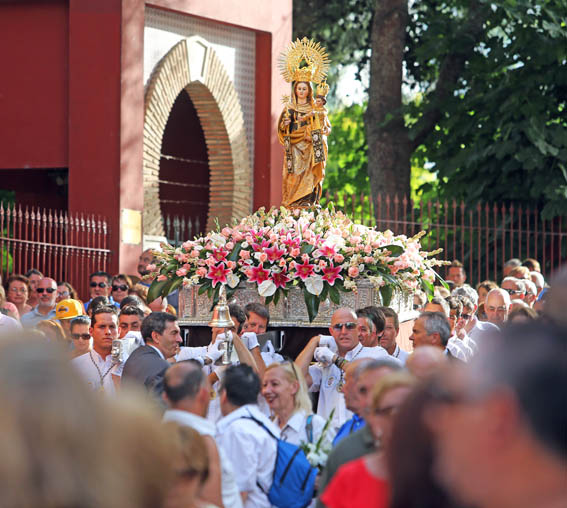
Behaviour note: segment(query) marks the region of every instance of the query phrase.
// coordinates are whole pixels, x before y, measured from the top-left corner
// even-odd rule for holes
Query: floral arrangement
[[[403,235],[395,235],[390,231],[380,232],[373,228],[354,223],[341,212],[336,212],[332,206],[326,209],[316,210],[289,210],[285,208],[260,209],[231,227],[220,228],[202,237],[187,241],[177,248],[162,243],[163,252],[155,252],[157,263],[148,267],[154,280],[148,292],[149,302],[161,295],[165,296],[182,285],[199,287],[199,294],[206,292],[216,305],[220,286],[225,283],[229,299],[241,282],[256,284],[259,294],[265,298],[266,306],[273,301],[275,305],[294,286],[302,289],[311,322],[317,314],[320,302],[328,298],[338,305],[340,301],[340,292],[355,291],[357,279],[367,278],[380,292],[384,305],[388,305],[394,290],[413,291],[420,287],[429,295],[433,295],[433,284],[438,276],[432,267],[446,263],[431,257],[441,251],[422,252],[420,240],[424,232],[410,238]]]
[[[335,409],[333,408],[322,430],[319,438],[315,443],[309,442],[301,442],[300,447],[305,454],[308,461],[312,466],[317,468],[321,471],[327,462],[328,456],[332,448],[332,436],[328,436],[331,422],[335,411]]]

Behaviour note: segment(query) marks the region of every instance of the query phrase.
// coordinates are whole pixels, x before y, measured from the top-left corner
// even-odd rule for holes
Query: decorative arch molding
[[[252,172],[243,115],[236,91],[214,49],[202,37],[194,36],[178,42],[156,65],[146,86],[143,146],[144,222],[144,235],[164,235],[159,198],[159,176],[162,141],[170,112],[178,95],[184,90],[192,100],[203,129],[208,154],[210,173],[209,208],[207,218],[207,231],[213,229],[216,217],[222,226],[247,215],[252,211]]]

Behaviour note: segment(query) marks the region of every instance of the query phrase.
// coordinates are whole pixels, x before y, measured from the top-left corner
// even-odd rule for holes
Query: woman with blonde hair
[[[281,363],[273,363],[266,368],[263,378],[262,393],[274,417],[274,422],[281,430],[281,439],[296,445],[303,443],[314,443],[318,441],[326,422],[321,416],[314,414],[305,379],[300,369],[291,360]],[[334,435],[330,429],[324,439],[332,442]]]
[[[353,506],[360,508],[385,508],[389,507],[390,488],[387,470],[387,454],[389,449],[391,435],[393,428],[392,419],[411,392],[415,384],[415,380],[409,373],[401,371],[384,376],[373,389],[370,411],[366,419],[375,440],[380,443],[375,452],[345,464],[339,469],[321,496],[321,501],[329,508],[345,508]]]

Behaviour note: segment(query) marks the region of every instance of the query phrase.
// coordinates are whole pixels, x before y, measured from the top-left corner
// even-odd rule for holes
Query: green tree
[[[440,197],[454,197],[472,203],[479,200],[509,200],[540,205],[546,218],[567,213],[567,7],[565,0],[495,0],[424,0],[413,2],[409,11],[407,0],[368,0],[353,2],[308,0],[294,3],[294,24],[297,35],[309,34],[326,44],[334,62],[354,62],[363,67],[370,60],[370,83],[366,125],[368,148],[368,171],[374,197],[379,191],[408,192],[411,159],[418,166],[435,168]],[[418,98],[402,103],[402,83],[416,90]],[[431,190],[428,183],[421,191]]]

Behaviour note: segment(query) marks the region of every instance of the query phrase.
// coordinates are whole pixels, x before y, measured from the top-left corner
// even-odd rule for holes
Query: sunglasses
[[[73,339],[77,340],[81,339],[86,340],[90,340],[90,335],[88,334],[81,334],[73,333],[72,335]]]
[[[113,285],[112,287],[112,291],[126,291],[128,290],[128,286],[126,285]]]
[[[502,288],[506,291],[511,295],[518,294],[522,294],[525,293],[521,290],[508,289]]]
[[[108,287],[108,284],[104,282],[98,282],[100,283],[92,282],[90,284],[91,289],[92,288],[94,288],[98,286],[100,288],[104,288]]]
[[[461,314],[461,318],[463,318],[465,320],[469,320],[472,316],[472,314]]]
[[[357,323],[353,322],[348,322],[346,323],[338,323],[332,326],[333,329],[337,331],[341,331],[344,326],[347,330],[353,330],[357,328]]]
[[[54,293],[57,290],[54,288],[38,288],[36,289],[37,293],[43,293],[44,291],[50,294]]]

